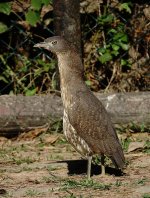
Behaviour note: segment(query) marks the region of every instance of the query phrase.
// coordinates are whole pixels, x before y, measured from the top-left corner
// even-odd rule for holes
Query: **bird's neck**
[[[83,71],[84,71],[81,59],[79,54],[75,51],[68,51],[66,52],[59,53],[57,54],[58,60],[58,64],[60,73],[64,73],[64,74],[68,75],[69,72],[77,74],[75,73],[77,73],[82,76]]]
[[[68,51],[68,52],[58,54],[57,56],[58,58],[58,64],[60,76],[61,84],[61,86],[65,86],[73,82],[78,83],[75,81],[83,81],[83,75],[84,71],[80,56],[75,52]]]
[[[61,93],[63,102],[65,108],[71,107],[72,104],[73,106],[74,100],[75,92],[78,92],[79,89],[85,85],[83,78],[83,67],[80,56],[78,54],[70,52],[62,54],[62,53],[57,55],[58,59],[58,64],[60,76],[61,89]]]

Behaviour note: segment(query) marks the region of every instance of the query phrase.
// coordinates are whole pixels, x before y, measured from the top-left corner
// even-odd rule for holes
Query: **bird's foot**
[[[101,157],[101,175],[104,176],[105,176],[105,156],[103,154]]]
[[[88,156],[88,160],[87,173],[87,179],[90,180],[91,178],[91,166],[92,160],[92,156]]]
[[[103,165],[101,165],[101,176],[105,176],[105,166]]]

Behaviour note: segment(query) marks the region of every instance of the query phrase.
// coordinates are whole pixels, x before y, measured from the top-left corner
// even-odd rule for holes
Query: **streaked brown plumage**
[[[64,114],[63,121],[64,133],[67,139],[78,152],[88,158],[88,178],[90,178],[91,164],[92,155],[97,154],[101,155],[102,157],[105,155],[111,158],[112,161],[117,168],[123,168],[125,160],[122,148],[114,128],[110,119],[106,111],[101,102],[97,99],[86,85],[83,79],[83,67],[81,59],[74,46],[64,39],[58,36],[54,36],[47,39],[43,42],[35,45],[35,47],[41,47],[53,52],[57,55],[60,75],[61,85],[61,91],[64,108]],[[102,170],[104,171],[104,167]]]

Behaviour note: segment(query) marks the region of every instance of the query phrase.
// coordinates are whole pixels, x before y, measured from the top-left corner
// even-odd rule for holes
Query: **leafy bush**
[[[100,5],[99,11],[95,6],[92,0],[84,4],[81,3],[81,14],[82,36],[84,47],[84,59],[86,83],[92,90],[97,91],[101,90],[104,91],[132,91],[139,90],[144,91],[149,89],[148,73],[149,69],[149,31],[148,8],[149,10],[148,3],[145,2],[141,4],[137,2],[133,4],[128,1],[115,1],[115,3],[108,1],[103,1]],[[39,49],[34,49],[33,45],[39,42],[45,38],[53,35],[53,22],[51,1],[47,0],[33,0],[29,1],[13,1],[0,3],[0,61],[0,94],[19,94],[32,95],[36,93],[47,93],[55,90],[58,82],[56,76],[56,64],[51,55],[47,54],[47,52]]]

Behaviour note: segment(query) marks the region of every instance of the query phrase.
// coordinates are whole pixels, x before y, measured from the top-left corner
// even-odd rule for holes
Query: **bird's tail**
[[[118,151],[114,153],[112,157],[111,155],[111,159],[114,164],[116,168],[118,168],[122,169],[124,167],[125,163],[125,159],[122,148],[120,148],[117,150]]]

